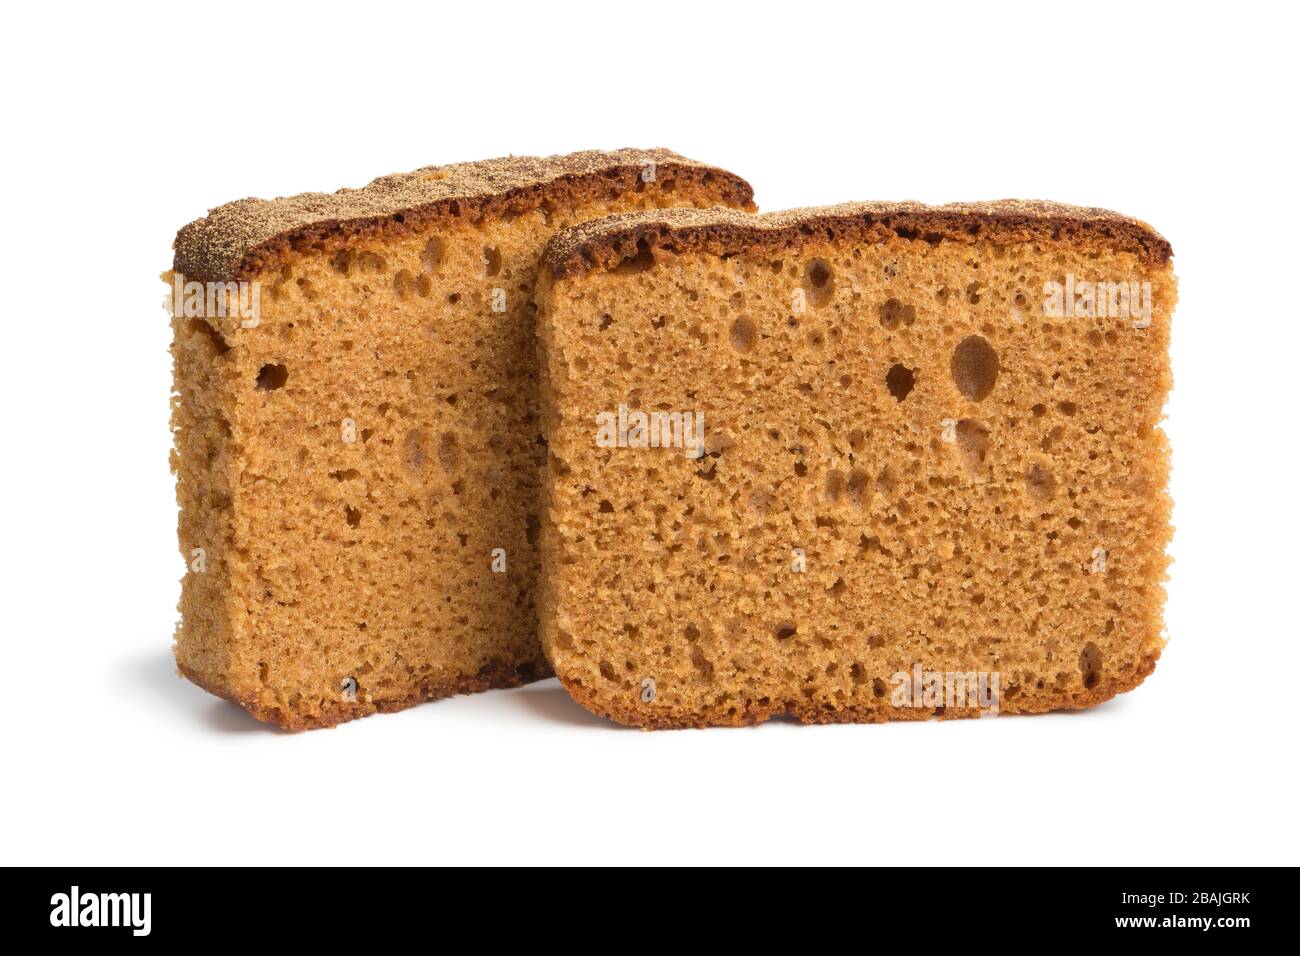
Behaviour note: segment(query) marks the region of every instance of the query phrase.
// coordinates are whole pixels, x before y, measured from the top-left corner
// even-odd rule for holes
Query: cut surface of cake
[[[1162,617],[1170,524],[1167,443],[1159,424],[1171,380],[1167,348],[1176,290],[1169,244],[1147,225],[1112,212],[1041,202],[1005,201],[932,207],[914,203],[867,203],[766,214],[685,210],[617,215],[559,233],[547,246],[537,294],[547,463],[543,477],[541,641],[556,674],[574,698],[593,712],[644,728],[750,724],[781,715],[807,722],[868,722],[1084,708],[1137,686],[1152,670],[1163,646]]]
[[[621,150],[542,158],[519,157],[425,169],[378,179],[362,189],[229,203],[179,231],[169,282],[174,334],[173,424],[181,551],[186,562],[174,656],[183,675],[268,722],[294,729],[326,725],[459,692],[514,685],[548,674],[536,637],[538,466],[544,455],[537,409],[533,290],[539,254],[554,230],[618,211],[687,205],[753,208],[750,187],[736,176],[662,150]]]

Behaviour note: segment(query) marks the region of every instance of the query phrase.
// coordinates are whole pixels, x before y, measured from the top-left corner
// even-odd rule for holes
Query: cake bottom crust
[[[593,692],[587,687],[560,674],[559,680],[571,697],[587,710],[626,726],[649,730],[753,726],[775,718],[789,718],[804,724],[861,723],[880,723],[903,720],[953,719],[985,716],[976,708],[958,708],[894,707],[883,701],[879,706],[852,705],[838,708],[794,701],[726,708],[715,707],[689,712],[655,711],[653,703],[639,708],[610,706],[608,695]],[[1024,715],[1089,709],[1139,686],[1155,669],[1160,651],[1141,657],[1134,671],[1104,680],[1092,689],[1064,693],[1023,694],[999,702],[998,715]]]
[[[327,728],[355,719],[378,713],[396,712],[425,702],[463,694],[517,687],[553,676],[548,665],[529,662],[516,667],[498,661],[490,663],[474,674],[463,674],[453,679],[423,684],[403,696],[332,703],[317,713],[300,713],[264,703],[254,694],[243,695],[215,686],[177,661],[178,672],[184,677],[207,692],[241,707],[257,720],[291,731]]]

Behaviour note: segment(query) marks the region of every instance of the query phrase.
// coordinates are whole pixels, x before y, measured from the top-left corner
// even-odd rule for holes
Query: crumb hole
[[[912,392],[915,382],[915,372],[900,363],[892,366],[889,370],[885,379],[887,387],[890,393],[898,402],[902,402]]]
[[[829,266],[824,260],[814,259],[807,266],[805,275],[811,299],[814,305],[819,306],[824,305],[830,301],[834,292],[834,276]]]
[[[446,252],[446,244],[442,239],[435,237],[429,239],[422,248],[420,256],[421,267],[424,272],[433,272],[441,265],[444,260]]]
[[[837,503],[843,495],[845,484],[845,479],[843,473],[838,470],[831,470],[827,476],[825,487],[825,496],[828,501],[832,503]]]
[[[855,468],[850,473],[845,488],[850,502],[860,510],[867,506],[872,483],[867,473],[863,469]],[[842,586],[842,579],[837,583]]]
[[[457,439],[455,434],[448,432],[441,435],[438,448],[438,456],[440,464],[444,471],[449,474],[453,472],[457,465],[459,458],[459,451]]]
[[[1089,642],[1084,648],[1080,656],[1079,667],[1085,689],[1093,689],[1100,683],[1102,668],[1102,658],[1100,650],[1095,643]]]
[[[224,355],[229,351],[230,347],[219,331],[203,318],[189,319],[188,326],[191,332],[200,334],[208,338],[212,344],[217,355]]]
[[[957,446],[968,470],[973,474],[978,475],[984,473],[990,441],[990,431],[983,423],[969,419],[961,419],[956,425]]]
[[[653,251],[645,239],[638,241],[636,254],[625,258],[612,270],[615,275],[628,275],[642,273],[654,267],[656,261]]]
[[[731,324],[729,336],[732,347],[739,353],[744,354],[752,351],[756,343],[757,331],[754,321],[746,316],[740,316]]]
[[[951,375],[960,393],[969,400],[978,402],[988,397],[996,382],[1000,369],[999,355],[982,336],[974,335],[963,340],[954,351],[951,362]]]
[[[420,429],[414,429],[407,433],[403,445],[403,459],[406,466],[413,471],[418,471],[424,463],[426,456],[426,436]]]
[[[693,664],[705,679],[712,679],[714,671],[714,666],[703,653],[699,646],[694,646],[691,650],[691,659]]]
[[[404,299],[409,297],[415,291],[415,277],[409,270],[401,269],[395,272],[393,279],[393,286],[398,297]]]
[[[287,381],[287,366],[280,364],[268,364],[261,367],[258,374],[256,382],[257,388],[270,391],[283,387]]]
[[[905,305],[897,299],[891,298],[879,306],[879,319],[881,326],[890,331],[903,327],[911,326],[915,322],[916,316],[915,308],[909,304]]]
[[[1049,469],[1040,463],[1034,463],[1027,471],[1025,476],[1026,486],[1032,498],[1041,501],[1046,500],[1052,497],[1055,485],[1054,479]]]

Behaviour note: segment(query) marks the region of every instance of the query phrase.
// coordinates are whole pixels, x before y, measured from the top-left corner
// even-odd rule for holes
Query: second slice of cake
[[[1167,242],[1140,222],[1110,212],[1044,203],[1004,202],[940,207],[876,203],[764,215],[689,210],[610,217],[557,235],[547,247],[538,295],[547,455],[541,613],[543,645],[560,681],[590,710],[642,728],[751,723],[784,713],[809,722],[908,719],[1086,707],[1139,684],[1160,654],[1169,518],[1167,446],[1158,425],[1169,384],[1168,337],[1176,291]]]

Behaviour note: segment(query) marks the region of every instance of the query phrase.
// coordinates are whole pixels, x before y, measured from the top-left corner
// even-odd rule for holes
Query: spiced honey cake
[[[669,210],[616,215],[563,231],[547,244],[537,294],[547,461],[543,484],[541,635],[550,664],[572,696],[595,713],[644,728],[747,724],[786,714],[804,722],[875,721],[1084,708],[1135,687],[1152,671],[1163,646],[1162,611],[1170,534],[1169,451],[1159,423],[1171,379],[1167,346],[1176,292],[1169,244],[1146,224],[1111,212],[1041,202],[1008,201],[932,207],[914,203],[867,203],[757,215],[725,210]]]

